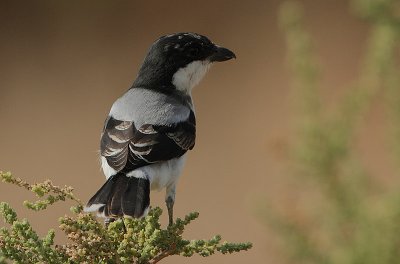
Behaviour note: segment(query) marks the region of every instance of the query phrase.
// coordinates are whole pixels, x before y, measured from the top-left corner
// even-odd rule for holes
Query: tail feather
[[[108,214],[112,216],[121,216],[122,214],[122,208],[121,203],[122,201],[122,197],[125,191],[128,187],[128,177],[124,176],[119,176],[121,177],[118,177],[114,185],[113,184],[113,189],[112,191],[113,195],[109,197],[109,199],[107,203]]]
[[[86,207],[87,209],[90,207],[91,207],[96,204],[106,204],[108,200],[111,193],[112,193],[113,183],[115,182],[117,174],[113,176],[111,176],[88,202]]]
[[[149,192],[150,194],[150,185],[149,180],[141,178],[130,178],[128,183],[128,187],[122,197],[122,210],[123,214],[137,218],[142,216],[145,211],[149,205],[150,201]]]
[[[148,179],[131,177],[128,177],[124,174],[120,173],[110,177],[107,181],[88,202],[85,208],[85,212],[92,212],[97,211],[100,216],[107,217],[124,217],[122,216],[137,218],[144,216],[146,213],[150,203],[150,183]]]

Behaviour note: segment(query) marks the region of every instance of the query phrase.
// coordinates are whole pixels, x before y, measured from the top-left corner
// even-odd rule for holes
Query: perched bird
[[[100,148],[102,168],[107,179],[105,183],[89,201],[84,210],[90,212],[97,211],[98,215],[110,219],[122,217],[130,217],[139,218],[145,216],[149,210],[150,198],[150,190],[166,188],[166,194],[165,199],[169,216],[169,223],[173,224],[173,212],[176,184],[186,159],[186,152],[195,146],[196,126],[194,108],[191,93],[194,86],[198,84],[213,63],[229,60],[236,57],[232,51],[214,44],[207,37],[193,33],[178,33],[161,37],[152,44],[135,80],[131,88],[121,97],[115,101],[106,120],[102,134]]]

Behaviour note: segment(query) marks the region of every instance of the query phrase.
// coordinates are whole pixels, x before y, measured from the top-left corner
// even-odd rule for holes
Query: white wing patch
[[[131,139],[129,138],[120,138],[114,134],[108,132],[108,136],[114,141],[118,143],[125,143],[129,141]]]
[[[132,123],[132,122],[127,121],[123,121],[122,123],[116,126],[115,125],[115,129],[120,130],[125,130],[129,129]]]
[[[142,158],[143,159],[145,159],[141,156],[144,155],[148,155],[151,151],[152,149],[151,148],[147,148],[140,150],[135,149],[134,147],[135,145],[131,143],[130,142],[129,147],[130,151],[134,154]]]

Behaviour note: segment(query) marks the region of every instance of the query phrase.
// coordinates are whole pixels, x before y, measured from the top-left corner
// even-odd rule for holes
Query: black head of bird
[[[219,46],[210,41],[207,37],[193,33],[177,33],[164,36],[155,41],[150,48],[139,71],[137,78],[133,86],[167,90],[172,89],[177,89],[184,92],[190,90],[198,83],[213,63],[229,60],[236,57],[234,53],[228,49]]]

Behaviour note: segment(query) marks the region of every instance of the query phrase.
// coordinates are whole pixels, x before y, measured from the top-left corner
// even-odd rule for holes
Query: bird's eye
[[[192,48],[190,48],[188,52],[188,54],[190,57],[194,57],[198,55],[200,50],[198,49],[200,48],[194,47]]]

